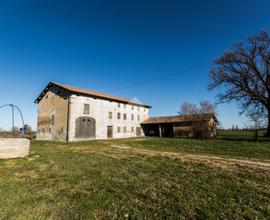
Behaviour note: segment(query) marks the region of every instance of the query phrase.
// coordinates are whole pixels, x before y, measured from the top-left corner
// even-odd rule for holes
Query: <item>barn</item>
[[[141,123],[143,130],[146,136],[170,137],[183,137],[206,138],[215,138],[217,133],[216,126],[218,121],[214,113],[210,113],[208,114],[202,114],[180,115],[174,116],[152,117],[147,119]]]
[[[36,140],[75,141],[98,139],[117,138],[140,137],[144,136],[144,133],[141,127],[141,123],[149,117],[149,110],[151,106],[140,102],[136,99],[131,99],[114,96],[72,86],[54,82],[50,82],[42,91],[35,101],[38,105],[37,129]]]

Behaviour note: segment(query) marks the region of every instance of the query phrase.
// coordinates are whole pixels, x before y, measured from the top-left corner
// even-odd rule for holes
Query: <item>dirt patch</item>
[[[133,149],[129,146],[124,144],[117,144],[119,145],[115,144],[111,144],[110,147],[122,149]]]
[[[236,166],[246,166],[266,169],[270,171],[270,162],[266,161],[265,162],[242,159],[237,159],[220,157],[216,156],[202,155],[188,154],[182,153],[168,152],[149,150],[134,148],[132,148],[126,145],[110,145],[111,147],[120,149],[125,150],[131,150],[131,152],[144,155],[151,156],[161,156],[173,159],[176,159],[184,161],[191,161],[195,162],[206,163],[210,165],[213,165],[217,167],[229,170],[231,170],[238,167]]]

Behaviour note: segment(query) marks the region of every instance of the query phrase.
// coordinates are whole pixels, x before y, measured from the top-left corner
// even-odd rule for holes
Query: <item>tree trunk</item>
[[[270,108],[268,111],[268,119],[267,132],[266,136],[269,137],[270,137]]]

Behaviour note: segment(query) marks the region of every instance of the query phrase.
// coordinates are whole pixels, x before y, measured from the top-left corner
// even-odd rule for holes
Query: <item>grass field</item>
[[[68,144],[53,142],[45,142],[31,141],[31,154],[28,158],[18,159],[0,160],[0,219],[115,219],[233,219],[257,219],[270,219],[270,167],[244,164],[239,160],[253,160],[268,163],[270,159],[270,142],[255,143],[248,141],[214,140],[170,139],[148,138],[146,139],[129,139],[105,141],[92,141]],[[161,154],[162,152],[174,152],[173,157]],[[234,158],[240,162],[228,162],[227,158]],[[222,161],[211,159],[212,156],[224,158]],[[202,160],[199,156],[211,156],[206,160]],[[186,154],[197,155],[187,159]]]

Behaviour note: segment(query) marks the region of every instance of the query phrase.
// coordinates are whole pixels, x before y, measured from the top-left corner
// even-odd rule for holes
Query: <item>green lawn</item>
[[[225,164],[221,166],[194,160],[181,160],[158,156],[138,154],[127,147],[142,149],[192,153],[196,154],[265,159],[270,159],[269,142],[257,144],[250,142],[228,141],[218,140],[214,141],[183,139],[166,139],[152,138],[148,139],[129,139],[106,141],[95,141],[67,144],[52,142],[45,142],[31,141],[31,154],[28,158],[18,159],[0,160],[0,219],[119,219],[239,219],[270,219],[270,170],[265,168],[251,167],[241,165]],[[124,149],[114,147],[119,146]]]
[[[251,142],[254,138],[254,131],[240,131],[242,130],[228,131],[225,130],[217,132],[219,133],[218,138],[220,139],[227,140],[251,140]],[[266,130],[261,130],[258,132],[259,140],[262,141],[270,141],[270,139],[266,137],[265,138]]]
[[[112,141],[118,144],[126,144],[133,147],[138,148],[155,150],[164,151],[178,152],[196,154],[212,155],[217,156],[238,158],[249,159],[261,159],[270,160],[270,142],[260,142],[258,143],[250,141],[243,141],[221,140],[220,139],[214,140],[206,140],[174,138],[148,138],[143,141],[139,140],[132,141],[125,139]]]

